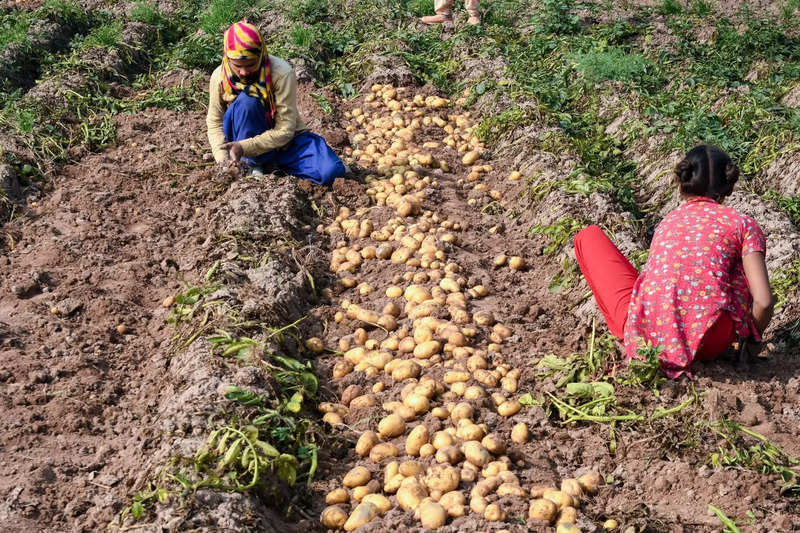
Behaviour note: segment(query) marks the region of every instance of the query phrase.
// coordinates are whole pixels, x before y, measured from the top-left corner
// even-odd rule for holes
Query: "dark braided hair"
[[[682,193],[709,197],[719,201],[731,194],[739,176],[739,169],[724,151],[714,146],[708,145],[701,145],[692,149],[675,167],[674,173]]]

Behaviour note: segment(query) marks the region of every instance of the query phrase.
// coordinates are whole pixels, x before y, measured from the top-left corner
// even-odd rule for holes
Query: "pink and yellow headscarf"
[[[269,121],[273,122],[276,108],[272,83],[269,57],[261,35],[255,26],[245,21],[241,21],[234,24],[227,29],[224,36],[224,51],[222,61],[222,89],[229,94],[237,94],[242,91],[251,96],[259,98],[265,107]],[[253,74],[248,83],[240,78],[232,69],[229,60],[234,59],[252,59],[258,57],[260,65],[258,72]]]

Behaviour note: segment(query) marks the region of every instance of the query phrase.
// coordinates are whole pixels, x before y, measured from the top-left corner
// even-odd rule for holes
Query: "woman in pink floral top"
[[[640,275],[596,225],[581,231],[574,240],[578,262],[612,333],[623,340],[627,357],[636,357],[639,348],[649,345],[662,348],[659,357],[666,374],[674,379],[688,370],[694,359],[709,360],[723,353],[737,337],[747,340],[755,349],[771,318],[774,304],[765,263],[766,238],[754,219],[722,204],[723,199],[732,193],[739,171],[726,154],[716,147],[703,145],[695,148],[676,166],[675,175],[684,202],[666,216],[656,229],[646,265]]]

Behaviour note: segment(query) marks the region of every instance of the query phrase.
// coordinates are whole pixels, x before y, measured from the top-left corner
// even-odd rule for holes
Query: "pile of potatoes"
[[[511,420],[524,408],[518,399],[521,371],[504,361],[504,347],[515,339],[513,330],[480,303],[490,292],[486,286],[468,283],[469,275],[453,258],[466,228],[424,206],[429,194],[440,184],[428,174],[434,169],[453,171],[435,154],[455,149],[469,173],[464,182],[478,187],[491,166],[480,162],[483,147],[475,135],[469,112],[450,114],[449,101],[440,97],[413,95],[405,89],[376,84],[361,106],[346,113],[353,147],[348,155],[360,165],[376,170],[369,180],[371,206],[353,210],[342,206],[331,223],[317,229],[333,239],[330,270],[339,279],[341,297],[333,321],[353,332],[334,340],[332,349],[342,354],[333,367],[334,381],[361,372],[359,384],[344,388],[339,402],[319,404],[325,422],[335,427],[341,425],[352,410],[381,408],[383,415],[356,439],[355,452],[362,460],[342,477],[342,486],[329,492],[320,519],[325,528],[352,531],[397,507],[413,514],[425,528],[435,530],[451,520],[471,513],[499,523],[508,518],[501,504],[505,496],[530,501],[529,518],[558,526],[558,531],[574,531],[581,498],[596,491],[602,479],[596,472],[562,482],[561,487],[527,487],[515,476],[508,449],[528,442],[532,435],[524,422],[516,423],[506,435],[493,430],[484,421],[487,408]],[[494,258],[495,267],[523,271],[527,264],[522,256]],[[397,273],[386,287],[377,285],[371,274],[392,267]],[[326,345],[316,337],[305,342],[310,351],[322,354]],[[440,131],[441,139],[429,140]],[[500,192],[488,192],[500,199]]]

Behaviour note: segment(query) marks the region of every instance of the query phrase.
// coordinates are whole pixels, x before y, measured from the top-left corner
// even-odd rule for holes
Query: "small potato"
[[[602,476],[596,472],[590,472],[583,475],[578,478],[578,482],[582,489],[588,494],[594,494],[598,488],[603,482]]]
[[[607,519],[603,524],[603,526],[604,530],[608,531],[612,531],[618,528],[619,524],[617,520],[611,519]]]
[[[412,483],[404,484],[397,490],[397,500],[400,506],[405,510],[415,510],[424,499],[428,497],[428,492],[422,484],[414,480]]]
[[[526,262],[524,258],[517,256],[512,256],[508,262],[510,270],[523,270],[526,266]]]
[[[348,518],[347,513],[340,507],[334,505],[326,508],[322,512],[320,518],[322,525],[329,529],[337,529],[344,526]]]
[[[334,365],[333,372],[333,379],[339,379],[351,373],[354,369],[354,365],[352,362],[345,360],[340,360]]]
[[[556,533],[581,533],[580,529],[573,523],[564,522],[557,525]]]
[[[512,441],[518,444],[523,444],[528,442],[530,438],[530,433],[526,424],[524,423],[517,423],[512,429],[511,433],[511,437]]]
[[[423,458],[431,457],[435,455],[437,451],[435,447],[432,444],[428,443],[423,445],[420,449],[419,456]]]
[[[407,406],[411,408],[418,414],[426,413],[430,408],[430,401],[427,397],[420,394],[412,393],[407,396],[403,402]]]
[[[497,406],[497,411],[501,416],[508,417],[512,416],[517,413],[521,410],[522,406],[518,400],[514,399],[503,402]]]
[[[556,490],[552,489],[548,489],[542,494],[543,498],[551,501],[556,504],[559,510],[560,510],[566,507],[572,506],[573,500],[571,496],[561,491]]]
[[[499,497],[510,496],[521,498],[527,498],[527,491],[521,487],[517,483],[509,482],[505,482],[499,486],[496,492]]]
[[[577,511],[574,507],[566,507],[561,510],[556,521],[557,524],[568,523],[574,524],[577,520]]]
[[[450,413],[446,408],[442,407],[435,407],[431,412],[431,413],[434,417],[439,419],[442,420],[446,419],[450,417]]]
[[[491,504],[486,507],[484,513],[484,517],[489,521],[504,521],[506,518],[506,513],[502,510],[500,506],[496,504]]]
[[[412,456],[418,456],[423,445],[427,444],[429,440],[429,433],[427,427],[421,424],[412,430],[407,437],[405,445],[406,453]]]
[[[555,519],[558,512],[558,508],[556,504],[549,500],[540,498],[532,501],[529,508],[529,518],[533,519],[546,521],[552,523]]]
[[[315,336],[311,338],[307,339],[305,343],[305,347],[315,354],[319,354],[323,352],[325,347],[323,341]]]
[[[457,446],[453,445],[454,446],[448,446],[440,449],[436,452],[435,457],[437,463],[444,464],[455,464],[461,461],[464,457],[462,452]]]
[[[399,472],[405,477],[412,477],[417,475],[424,470],[424,465],[417,461],[405,461],[399,465]]]
[[[583,496],[583,490],[578,480],[574,479],[563,479],[561,485],[561,491],[566,493],[574,498],[579,499]]]
[[[439,503],[448,511],[448,514],[450,514],[450,508],[457,506],[462,506],[466,504],[466,500],[465,496],[463,492],[457,490],[453,490],[446,493],[439,499]]]
[[[449,465],[444,465],[438,464],[430,467],[423,479],[424,484],[432,491],[439,491],[443,493],[449,492],[456,489],[460,481],[460,474],[457,469]]]
[[[420,515],[420,519],[422,526],[428,529],[437,529],[445,525],[447,518],[447,513],[444,507],[440,503],[434,502],[426,502],[420,506],[419,511]]]
[[[492,461],[492,458],[489,452],[477,441],[469,441],[462,444],[462,451],[467,461],[478,467],[482,467]]]
[[[385,496],[381,494],[377,493],[372,493],[364,496],[361,503],[370,503],[376,506],[380,515],[382,515],[389,511],[393,507],[389,499]]]
[[[500,254],[494,258],[494,265],[497,266],[501,266],[505,265],[509,257],[504,254]]]
[[[378,435],[374,431],[368,430],[361,434],[356,444],[355,450],[358,455],[362,457],[368,456],[372,448],[380,442]]]
[[[458,421],[463,419],[467,419],[471,420],[474,415],[474,409],[470,403],[462,402],[453,407],[451,411],[451,417],[452,421],[457,423]]]
[[[498,435],[494,434],[489,434],[482,439],[481,444],[491,453],[497,456],[505,454],[507,448],[505,443]]]
[[[352,492],[352,499],[358,502],[362,501],[365,496],[369,494],[376,493],[380,490],[380,485],[377,480],[370,480],[366,485],[355,487]]]
[[[331,491],[326,495],[325,499],[325,503],[329,505],[333,505],[342,503],[346,503],[349,499],[349,496],[347,490],[343,488],[338,488]]]
[[[479,153],[476,151],[470,151],[466,152],[462,158],[462,163],[465,165],[472,165],[479,157]]]
[[[381,443],[374,446],[369,453],[370,460],[374,463],[379,463],[387,459],[396,457],[399,455],[399,451],[397,447],[390,443]]]
[[[431,357],[436,354],[440,353],[441,349],[441,343],[435,340],[431,340],[419,344],[415,347],[413,353],[416,358],[427,359]]]
[[[332,426],[337,426],[343,423],[342,417],[338,413],[332,412],[323,414],[322,421]]]
[[[378,427],[378,432],[381,437],[386,438],[392,438],[401,435],[405,432],[405,422],[402,417],[396,414],[392,414],[380,420]]]
[[[348,532],[353,531],[376,518],[379,514],[378,509],[374,504],[367,502],[362,502],[354,509],[344,525],[344,530]]]
[[[345,475],[343,479],[343,484],[345,487],[352,488],[362,486],[367,484],[371,478],[371,474],[369,470],[362,466],[356,466]]]
[[[484,497],[480,496],[472,496],[470,500],[470,508],[474,513],[479,514],[483,514],[485,511],[488,505]]]

